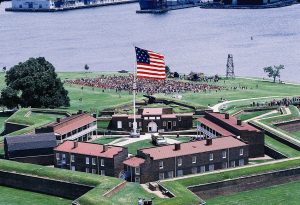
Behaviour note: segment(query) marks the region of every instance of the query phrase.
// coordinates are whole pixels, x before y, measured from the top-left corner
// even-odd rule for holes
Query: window
[[[145,121],[146,120],[150,119],[148,117],[144,117]]]
[[[65,160],[66,156],[65,154],[62,154],[62,160]]]
[[[230,163],[230,167],[235,167],[235,161],[231,161]]]
[[[178,158],[177,161],[178,166],[181,166],[182,164],[182,158]]]
[[[117,128],[120,129],[122,128],[122,121],[117,121]]]
[[[201,174],[202,173],[206,171],[205,166],[201,166],[200,169]]]
[[[96,169],[92,169],[92,173],[95,174],[96,174]]]
[[[164,178],[164,173],[159,173],[159,180],[163,180]]]
[[[59,160],[60,160],[60,154],[58,153],[56,153],[56,159]]]
[[[212,161],[213,161],[213,153],[210,153],[209,156],[209,160]]]
[[[168,178],[173,178],[174,176],[174,172],[173,171],[169,171],[168,174]]]
[[[195,164],[196,162],[196,158],[197,160],[196,156],[192,156],[192,163]]]
[[[181,117],[178,117],[178,121],[181,121]]]
[[[76,156],[72,155],[69,157],[71,158],[71,162],[74,162],[75,161],[75,157]]]
[[[159,164],[159,169],[163,169],[163,161],[160,161]]]
[[[142,122],[139,122],[139,127],[142,127]]]
[[[86,170],[86,173],[89,173],[89,168],[86,168],[85,172]]]
[[[173,126],[176,126],[176,121],[173,121]]]
[[[242,156],[243,154],[243,149],[242,147],[239,151],[239,155]]]
[[[239,162],[239,166],[243,166],[244,164],[244,159],[240,159]]]
[[[178,177],[183,176],[183,170],[177,170],[177,175]]]
[[[197,167],[193,167],[191,170],[192,174],[196,174],[197,172]]]
[[[213,171],[214,169],[214,165],[212,164],[210,165],[209,166],[209,171]]]
[[[160,120],[160,117],[156,117],[156,120]]]
[[[226,158],[227,153],[225,152],[227,151],[222,151],[222,158]]]
[[[129,126],[130,128],[132,123],[130,122],[129,122]]]
[[[222,165],[222,169],[223,169],[227,168],[228,164],[227,166],[227,162],[223,162]]]
[[[89,157],[86,157],[86,164],[89,164]]]
[[[155,120],[155,117],[149,117],[150,120]]]
[[[140,177],[135,177],[135,181],[136,183],[140,183]]]
[[[135,167],[135,174],[138,175],[140,174],[140,167]]]
[[[92,165],[96,165],[96,158],[92,158]]]
[[[163,126],[166,126],[166,121],[163,121]]]
[[[75,166],[71,166],[71,170],[74,171],[75,171]]]
[[[105,170],[100,170],[100,175],[106,176],[105,175]]]
[[[104,166],[104,159],[101,159],[101,166]]]

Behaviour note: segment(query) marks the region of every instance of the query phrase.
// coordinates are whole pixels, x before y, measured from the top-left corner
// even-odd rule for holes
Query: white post
[[[136,114],[136,64],[135,62],[134,73],[133,89],[133,113],[134,117],[133,128],[133,134],[135,137],[137,133],[137,129]]]

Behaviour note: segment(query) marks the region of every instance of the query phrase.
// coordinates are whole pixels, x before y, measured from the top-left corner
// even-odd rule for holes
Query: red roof
[[[203,117],[202,118],[198,118],[197,121],[205,125],[214,130],[223,136],[235,136],[234,134],[225,129],[214,123]]]
[[[65,134],[71,131],[96,121],[96,118],[93,117],[89,114],[85,113],[81,113],[81,114],[72,115],[72,116],[61,119],[60,122],[55,122],[48,125],[46,126],[51,127],[53,127],[55,133],[57,133],[61,135]]]
[[[160,117],[165,118],[176,118],[176,114],[164,114]]]
[[[242,122],[242,125],[237,125],[237,121],[236,117],[232,116],[229,116],[229,119],[225,119],[225,114],[223,114],[218,112],[214,112],[210,113],[208,112],[205,114],[210,115],[221,120],[227,124],[239,130],[243,130],[254,131],[258,132],[261,131],[256,128],[245,122]]]
[[[137,167],[144,163],[146,161],[142,158],[138,157],[132,157],[130,158],[129,158],[122,162],[125,163],[123,164],[133,167]]]
[[[162,115],[163,111],[163,108],[145,108],[144,107],[143,112],[142,114],[145,116],[154,115]]]
[[[66,152],[92,156],[96,156],[108,158],[112,158],[124,149],[123,147],[109,145],[105,145],[107,146],[107,151],[103,152],[103,147],[105,147],[101,144],[96,144],[84,142],[66,141],[63,142],[63,143],[59,145],[55,148],[53,149],[56,151]],[[77,143],[77,147],[74,148],[75,143]]]
[[[219,137],[221,138],[216,138],[212,139],[212,145],[206,145],[206,140],[191,142],[181,143],[180,146],[180,150],[175,150],[175,145],[170,145],[158,147],[148,148],[146,148],[139,150],[146,154],[148,154],[155,160],[156,160],[181,156],[212,151],[219,150],[236,147],[244,146],[247,145],[243,142],[233,137]]]

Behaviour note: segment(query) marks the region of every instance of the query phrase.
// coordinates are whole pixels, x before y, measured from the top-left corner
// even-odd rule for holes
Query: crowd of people
[[[212,85],[205,83],[198,83],[185,81],[173,80],[156,80],[156,81],[148,79],[137,79],[137,92],[139,92],[150,95],[157,93],[163,93],[168,94],[186,92],[205,92],[209,90],[220,90],[224,87],[216,85]],[[74,84],[83,86],[87,86],[106,89],[114,89],[117,91],[127,91],[131,92],[133,88],[133,75],[123,76],[104,76],[94,78],[83,78],[72,80],[65,80],[65,83]]]
[[[300,96],[297,97],[285,98],[283,98],[278,100],[274,99],[272,101],[264,102],[265,103],[254,102],[253,101],[252,106],[284,106],[295,105],[299,105],[300,103]]]

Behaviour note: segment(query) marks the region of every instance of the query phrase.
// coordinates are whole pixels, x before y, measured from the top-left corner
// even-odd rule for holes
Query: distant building
[[[165,9],[170,7],[181,6],[189,4],[196,4],[200,2],[200,0],[139,0],[140,8],[142,10],[150,10],[161,9]]]
[[[124,147],[109,145],[96,144],[84,142],[69,141],[65,141],[54,149],[55,157],[54,162],[55,160],[54,166],[58,168],[68,169],[69,170],[78,171],[108,176],[119,177],[119,176],[123,169],[123,165],[122,162],[127,158],[128,154],[128,149]]]
[[[216,112],[205,112],[205,116],[198,119],[198,123],[197,128],[200,133],[205,138],[214,138],[222,136],[234,136],[240,139],[249,144],[249,157],[260,157],[264,156],[264,132],[254,127],[247,123],[237,119],[229,114],[224,114]]]
[[[233,137],[221,137],[223,138],[210,139],[199,141],[181,143],[181,144],[170,145],[141,149],[137,151],[137,156],[129,158],[123,162],[127,180],[133,182],[144,183],[192,174],[200,173],[231,167],[246,165],[248,162],[249,152],[247,144]]]
[[[191,129],[193,125],[193,113],[173,113],[173,108],[142,108],[138,110],[136,117],[138,129],[142,132],[146,133],[147,132],[169,131],[186,130]],[[112,118],[109,129],[113,130],[126,131],[131,131],[133,128],[133,115],[121,114],[114,114]]]
[[[36,133],[43,133],[54,132],[57,140],[61,142],[68,140],[86,141],[90,139],[93,135],[93,134],[97,129],[97,119],[93,117],[89,114],[87,113],[83,113],[79,112],[78,114],[75,114],[69,117],[63,118],[57,118],[56,122],[52,123],[49,124],[41,128],[36,129]]]
[[[53,165],[53,149],[57,144],[56,138],[54,133],[44,133],[42,134],[36,134],[22,135],[5,137],[4,142],[5,158],[9,160],[44,165]]]
[[[225,4],[226,5],[260,5],[269,4],[279,2],[282,0],[214,0],[214,2],[221,2]]]
[[[50,9],[55,8],[55,2],[57,1],[51,0],[12,0],[12,8],[14,9],[18,9],[20,10],[25,9]]]

